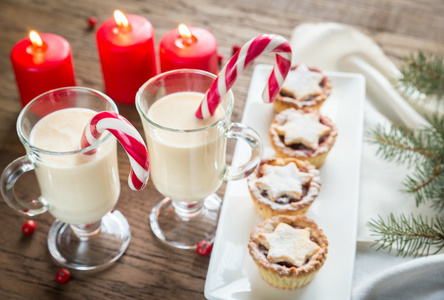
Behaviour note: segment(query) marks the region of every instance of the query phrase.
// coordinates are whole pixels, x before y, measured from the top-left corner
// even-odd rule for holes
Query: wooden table
[[[141,15],[150,20],[154,27],[157,41],[168,31],[176,27],[179,22],[211,29],[219,42],[219,51],[224,57],[224,63],[231,55],[232,45],[244,43],[253,37],[262,33],[276,33],[289,38],[294,27],[305,22],[342,22],[356,27],[372,37],[395,63],[399,64],[401,58],[419,49],[444,56],[444,4],[438,0],[370,0],[347,1],[343,0],[296,1],[292,0],[236,0],[214,1],[196,0],[190,1],[168,0],[137,1],[61,0],[57,1],[1,0],[0,5],[0,171],[14,158],[24,155],[25,151],[16,134],[15,123],[21,107],[9,57],[10,51],[15,43],[26,36],[31,29],[58,34],[66,38],[72,47],[77,84],[103,91],[103,85],[95,41],[95,30],[88,29],[87,20],[88,16],[97,16],[99,24],[112,15],[114,9],[120,9],[125,13]],[[209,257],[200,257],[193,251],[177,250],[165,246],[154,237],[148,224],[148,213],[160,196],[151,183],[141,192],[132,192],[126,183],[129,166],[125,153],[119,148],[120,177],[122,184],[121,197],[116,208],[126,216],[132,229],[132,240],[127,252],[111,267],[101,272],[92,274],[73,272],[73,278],[67,285],[58,285],[53,278],[59,267],[51,260],[46,243],[47,232],[54,219],[48,214],[35,217],[39,229],[30,238],[21,234],[21,226],[26,219],[9,208],[4,201],[0,201],[0,299],[100,299],[104,298],[115,299],[202,299]],[[241,75],[233,88],[236,100],[232,121],[240,121],[253,68],[256,63],[272,63],[273,57],[267,56],[259,59]],[[29,197],[38,195],[35,177],[27,174],[20,182],[16,192],[21,196]],[[119,111],[142,131],[139,117],[133,106],[119,105]],[[223,186],[218,193],[223,196]]]

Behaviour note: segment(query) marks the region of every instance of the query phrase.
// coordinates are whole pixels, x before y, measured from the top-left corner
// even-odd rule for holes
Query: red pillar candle
[[[70,45],[65,39],[57,35],[43,32],[40,36],[36,31],[31,31],[30,36],[16,43],[11,52],[11,60],[22,104],[24,106],[35,97],[49,90],[57,88],[76,85]]]
[[[179,27],[169,32],[162,37],[159,44],[159,48],[161,71],[163,72],[175,69],[180,69],[187,68],[204,70],[216,74],[218,73],[218,64],[217,43],[216,39],[212,33],[205,29],[196,27],[191,27],[189,28],[182,24]]]
[[[99,55],[101,63],[106,92],[114,101],[126,104],[135,104],[135,94],[141,86],[150,78],[158,74],[154,45],[154,31],[150,22],[141,16],[133,15],[125,15],[119,11],[114,11],[114,17],[107,20],[100,26],[96,34],[96,38]]]

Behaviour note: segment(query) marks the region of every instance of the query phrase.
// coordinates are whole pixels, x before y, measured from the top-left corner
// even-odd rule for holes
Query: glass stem
[[[198,215],[201,213],[202,207],[204,202],[204,198],[203,200],[192,202],[180,202],[172,201],[175,211],[180,218],[185,221]]]
[[[87,224],[76,225],[72,224],[70,226],[74,232],[79,238],[81,240],[85,240],[89,238],[89,237],[97,234],[100,232],[101,220],[99,220],[99,221]]]

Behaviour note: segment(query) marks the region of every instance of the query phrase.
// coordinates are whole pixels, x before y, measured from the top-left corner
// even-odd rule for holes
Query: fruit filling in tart
[[[332,86],[330,78],[317,68],[311,67],[304,64],[293,67],[286,78],[275,102],[275,106],[274,107],[277,112],[284,110],[291,107],[304,110],[307,108],[315,109],[319,109],[323,103],[331,93]]]
[[[254,173],[248,177],[248,187],[255,207],[259,214],[264,218],[268,218],[279,214],[294,215],[304,214],[318,195],[321,184],[319,171],[308,162],[290,158],[285,159],[281,158],[266,159],[262,161]]]
[[[299,267],[308,263],[311,257],[320,250],[320,246],[316,242],[310,235],[310,228],[295,228],[285,223],[279,223],[278,225],[272,233],[264,233],[258,235],[258,239],[261,243],[259,248],[270,262],[278,264],[287,267]]]
[[[253,259],[263,279],[273,286],[284,289],[292,289],[299,288],[308,284],[322,267],[326,259],[328,250],[328,242],[326,237],[323,232],[312,219],[310,219],[305,216],[288,216],[280,215],[267,219],[253,228],[248,245],[250,255]]]
[[[285,115],[285,119],[275,125],[275,129],[279,135],[280,140],[287,146],[295,150],[300,150],[306,152],[312,152],[318,148],[325,141],[332,130],[332,126],[326,121],[326,119],[316,112],[305,113],[297,111]]]
[[[259,174],[260,178],[258,178],[255,184],[261,191],[262,196],[269,199],[274,202],[280,204],[286,204],[300,201],[303,197],[307,195],[309,184],[313,176],[305,171],[300,171],[294,162],[291,162],[284,166],[268,165],[263,165]]]
[[[336,127],[328,117],[322,115],[316,110],[301,111],[290,108],[276,115],[274,120],[270,128],[269,133],[272,145],[276,152],[276,156],[281,157],[293,157],[298,159],[307,160],[316,167],[320,167],[324,162],[326,155],[333,145],[337,135],[337,131]]]
[[[311,100],[314,97],[322,93],[326,83],[327,77],[318,70],[314,68],[310,68],[304,64],[300,65],[292,68],[284,83],[282,87],[281,94],[282,95],[294,98],[302,99],[305,101]]]

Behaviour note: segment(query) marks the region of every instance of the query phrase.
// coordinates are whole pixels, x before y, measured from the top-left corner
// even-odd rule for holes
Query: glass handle
[[[242,179],[246,177],[252,173],[259,164],[261,160],[262,152],[262,142],[257,132],[252,128],[242,124],[238,123],[232,123],[230,128],[226,134],[226,138],[233,138],[244,141],[249,146],[251,150],[251,154],[249,159],[243,164],[239,166],[227,166],[225,172],[222,177],[223,180],[237,180]]]
[[[23,214],[30,216],[38,215],[47,211],[48,207],[42,202],[40,198],[32,200],[27,202],[22,200],[17,197],[14,191],[14,186],[17,181],[21,175],[27,172],[34,170],[35,166],[25,155],[16,159],[7,166],[4,170],[0,178],[0,183],[1,193],[6,203],[13,209]]]

